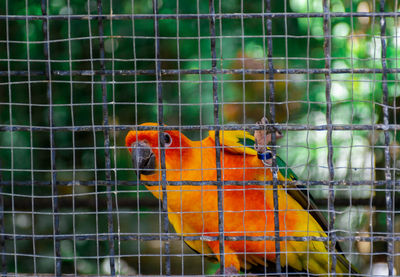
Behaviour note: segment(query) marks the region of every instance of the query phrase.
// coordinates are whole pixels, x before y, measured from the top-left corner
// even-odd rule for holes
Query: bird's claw
[[[281,132],[274,126],[265,126],[265,125],[269,124],[268,118],[264,117],[261,120],[256,123],[259,126],[264,126],[264,127],[265,128],[261,130],[257,130],[254,132],[255,142],[255,150],[259,153],[265,153],[267,150],[268,145],[269,145],[272,140],[272,134],[275,133],[275,139],[279,139],[283,137]]]
[[[234,266],[232,266],[225,268],[224,272],[225,271],[223,275],[221,273],[220,267],[215,273],[215,276],[236,276],[240,276],[239,272],[237,270]]]

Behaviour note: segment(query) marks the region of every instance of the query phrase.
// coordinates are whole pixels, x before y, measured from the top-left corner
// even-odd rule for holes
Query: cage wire
[[[334,276],[339,253],[334,248],[340,244],[343,253],[360,272],[359,276],[393,276],[400,273],[398,203],[399,130],[398,55],[399,4],[397,0],[386,1],[352,0],[219,1],[97,0],[17,1],[3,0],[0,6],[0,236],[1,270],[3,276],[26,275],[188,275],[230,274],[225,267],[227,242],[274,241],[276,264],[260,275],[296,275],[284,267],[291,252],[279,242],[300,241],[324,241],[331,258],[330,270]],[[219,140],[226,130],[256,131],[265,128],[254,123],[266,115],[270,121],[267,125],[282,132],[283,139],[271,134],[272,164],[267,170],[273,173],[269,181],[226,180],[224,161],[227,149]],[[274,232],[261,237],[250,234],[239,235],[227,232],[223,205],[224,187],[228,185],[236,185],[244,191],[248,185],[272,186]],[[171,130],[179,130],[193,140],[204,140],[210,131],[215,131],[215,180],[167,180],[166,143],[163,133]],[[191,212],[168,210],[170,185],[179,192],[184,185],[198,186],[213,185],[218,194],[218,232],[213,235],[201,230],[197,233],[177,234],[170,225],[169,216]],[[295,185],[304,186],[308,198],[313,197],[320,210],[328,219],[327,237],[281,235],[279,213],[286,209],[279,206],[278,189],[281,184],[288,192]],[[131,129],[139,132],[148,130],[159,131],[160,181],[140,181],[123,138]],[[194,253],[183,241],[199,241],[205,253],[209,242],[218,242],[219,264],[211,263],[207,254]],[[276,153],[300,176],[296,182],[278,180]],[[157,186],[165,197],[158,201],[143,185]],[[180,147],[180,164],[184,163],[184,147]],[[157,122],[158,126],[142,126],[146,122]],[[246,257],[251,255],[245,251],[237,254]],[[266,252],[257,254],[266,260]]]

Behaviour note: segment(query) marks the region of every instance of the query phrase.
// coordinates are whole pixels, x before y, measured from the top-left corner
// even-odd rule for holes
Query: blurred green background
[[[42,15],[39,1],[6,1],[0,1],[0,74],[0,126],[49,126],[49,103],[47,95],[47,81],[45,76],[8,76],[7,71],[44,71],[47,61],[43,51],[42,19],[24,20],[24,15]],[[33,181],[51,181],[51,156],[49,131],[2,131],[0,135],[1,178],[3,182],[10,182],[15,185],[3,185],[1,194],[4,201],[4,225],[6,234],[53,234],[52,191],[50,186],[33,185]],[[56,179],[71,183],[67,186],[59,186],[60,202],[60,234],[94,234],[107,232],[106,186],[81,186],[79,182],[105,180],[104,136],[101,131],[58,131],[54,133]],[[48,22],[51,70],[100,70],[99,32],[97,19],[59,20],[53,18],[59,15],[97,15],[97,1],[55,0],[47,2],[47,13],[52,16]],[[273,63],[277,69],[302,69],[325,68],[323,18],[281,18],[272,19]],[[331,17],[331,62],[334,69],[382,68],[379,17]],[[105,19],[104,23],[105,67],[109,70],[155,70],[154,25],[153,19],[135,19],[115,20]],[[325,75],[321,74],[275,74],[276,121],[281,124],[326,125]],[[208,19],[161,19],[159,23],[161,65],[163,69],[211,69],[210,28]],[[382,74],[332,74],[333,124],[383,124]],[[217,68],[222,69],[266,69],[266,20],[261,18],[216,19]],[[101,76],[78,76],[54,74],[51,78],[54,126],[102,126],[102,103]],[[165,123],[169,125],[213,125],[212,80],[210,75],[162,75],[162,85]],[[384,180],[384,131],[333,131],[335,180]],[[154,75],[107,75],[108,124],[115,126],[157,122],[156,84]],[[218,74],[221,123],[246,124],[255,123],[268,111],[269,85],[264,74]],[[160,206],[143,187],[127,186],[113,186],[114,230],[122,234],[157,234],[161,231],[159,210]],[[287,131],[279,142],[278,152],[302,180],[328,180],[326,131]],[[52,240],[29,239],[25,240],[6,240],[3,248],[8,272],[54,273],[54,246]],[[84,240],[62,240],[61,245],[62,273],[93,274],[109,274],[108,241]],[[386,231],[385,203],[381,201],[379,208],[367,205],[337,205],[336,227],[346,235],[372,236]],[[160,274],[162,243],[158,241],[116,241],[116,253],[122,257],[117,267],[121,274]],[[190,274],[213,273],[216,267],[178,241],[171,244],[173,274]],[[124,142],[125,132],[111,131],[111,175],[113,180],[136,180]],[[358,253],[350,258],[360,268],[371,269],[371,263],[385,262],[386,244],[362,242],[351,244],[347,241],[342,243],[346,251]],[[103,1],[103,14],[153,14],[152,1],[138,0]],[[208,1],[165,1],[159,1],[159,14],[205,14],[209,12]],[[385,186],[337,186],[336,197],[342,199],[383,199]],[[398,68],[398,37],[399,23],[397,18],[386,17],[387,68]],[[259,0],[245,1],[216,1],[216,13],[259,13],[265,11],[265,3]],[[272,1],[272,11],[301,13],[322,12],[322,1],[312,0]],[[330,0],[331,12],[374,12],[380,9],[378,2],[355,0]],[[400,118],[397,112],[400,103],[397,74],[388,74],[389,124],[396,124]],[[398,177],[400,135],[390,130],[390,166],[393,180]],[[310,193],[326,207],[327,186],[310,186]],[[384,11],[398,12],[397,1],[386,1]],[[206,132],[192,131],[185,133],[194,140],[204,136]],[[20,15],[20,19],[5,19],[4,15]],[[397,233],[400,229],[398,220],[394,222]],[[396,270],[400,271],[400,263],[396,259]]]

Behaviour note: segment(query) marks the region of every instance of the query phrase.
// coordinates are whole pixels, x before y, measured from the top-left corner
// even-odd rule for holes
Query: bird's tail
[[[360,272],[341,254],[337,254],[336,259],[336,270],[337,276],[350,277],[354,277],[361,276]],[[266,264],[252,265],[248,270],[244,270],[248,273],[259,275],[258,274],[264,275],[266,274],[274,276],[274,273],[277,273],[276,268],[276,264],[270,261],[266,261]],[[308,271],[300,271],[293,268],[287,265],[286,266],[282,266],[281,273],[286,274],[290,276],[303,277],[308,277],[312,276],[319,277],[323,276],[323,274],[314,274]]]
[[[360,276],[360,272],[341,254],[339,254],[336,256],[337,260],[337,264],[336,269],[337,273],[343,273],[343,276]]]

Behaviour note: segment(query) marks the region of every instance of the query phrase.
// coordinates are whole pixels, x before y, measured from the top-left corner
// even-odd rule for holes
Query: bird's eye
[[[164,133],[164,137],[165,147],[169,147],[170,146],[172,142],[172,138],[171,137],[168,133]]]

